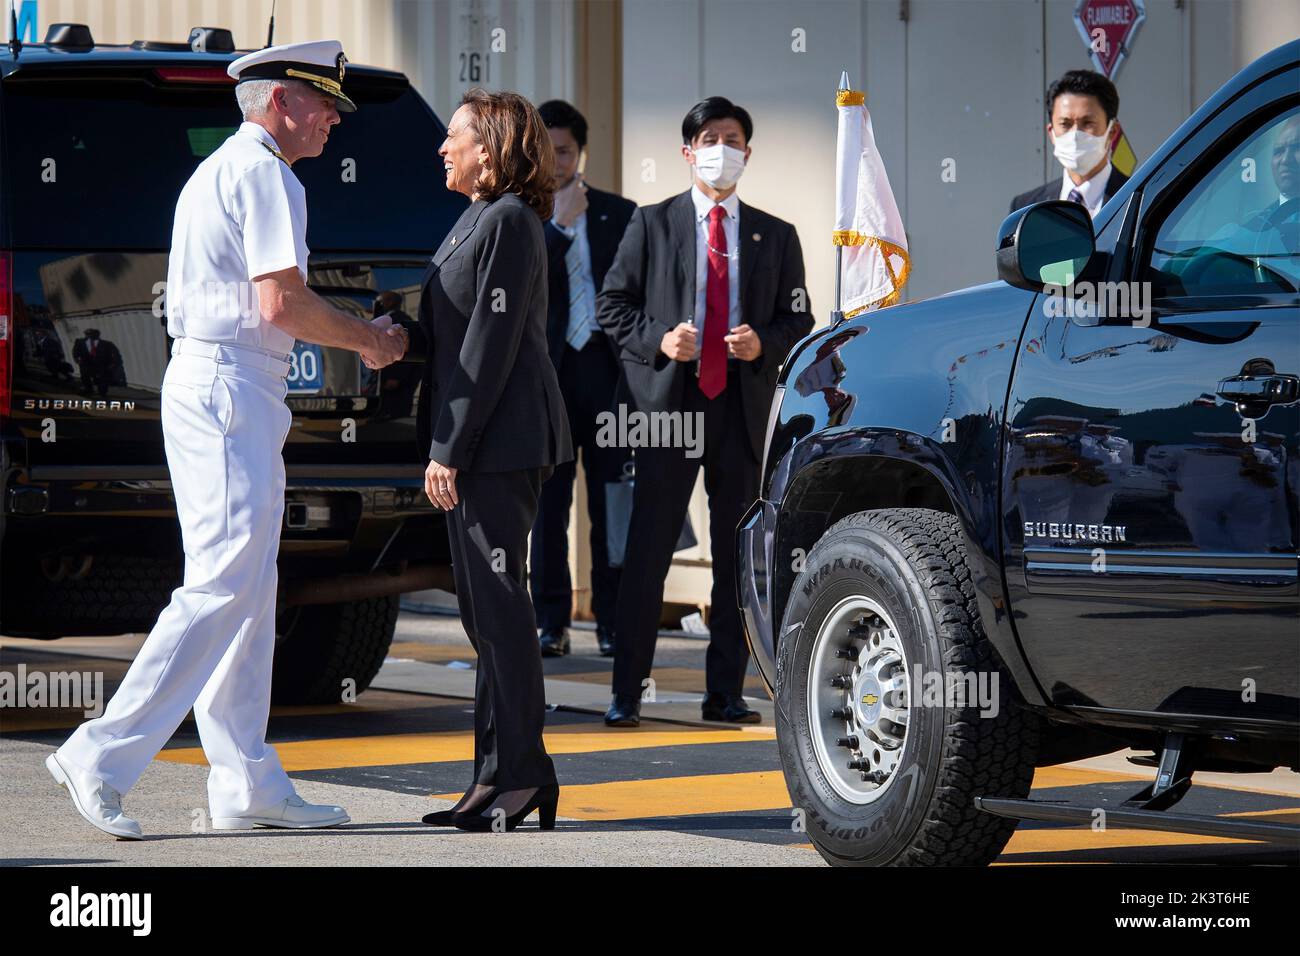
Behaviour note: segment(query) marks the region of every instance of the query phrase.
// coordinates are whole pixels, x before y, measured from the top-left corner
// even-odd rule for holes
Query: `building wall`
[[[1231,31],[1220,36],[1207,37],[1205,42],[1221,44],[1227,39],[1237,65],[1244,65],[1281,44],[1300,35],[1300,4],[1289,0],[1233,0],[1231,6],[1238,8],[1231,17]]]
[[[88,24],[98,43],[129,43],[137,39],[184,41],[193,26],[213,26],[231,29],[237,46],[243,50],[264,47],[272,4],[269,0],[38,0],[38,16],[41,39],[50,22],[76,22]],[[285,43],[327,38],[342,39],[350,60],[381,66],[395,66],[399,47],[395,11],[399,4],[390,0],[276,0],[275,43]]]
[[[691,104],[706,95],[722,94],[746,106],[755,118],[754,154],[739,190],[744,199],[795,223],[803,240],[813,307],[823,320],[830,308],[834,258],[828,235],[833,212],[834,90],[842,69],[866,93],[878,139],[909,233],[915,260],[909,296],[921,298],[992,277],[991,238],[1013,195],[1060,174],[1045,137],[1044,88],[1067,69],[1092,66],[1072,18],[1075,0],[806,0],[624,0],[623,178],[626,195],[647,203],[686,187],[689,177],[678,154],[680,118]],[[1147,0],[1145,20],[1115,78],[1121,97],[1120,117],[1140,160],[1150,153],[1193,109],[1250,59],[1300,33],[1300,5],[1281,0]],[[956,182],[941,181],[945,159],[955,163]]]

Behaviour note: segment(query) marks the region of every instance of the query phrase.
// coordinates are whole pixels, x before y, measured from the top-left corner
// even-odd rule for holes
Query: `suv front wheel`
[[[787,604],[777,662],[776,721],[780,753],[787,785],[814,845],[829,862],[842,865],[984,865],[996,858],[1009,839],[1016,822],[976,811],[972,799],[978,795],[1025,797],[1032,781],[1039,731],[1038,718],[1011,703],[1010,680],[999,665],[982,628],[960,527],[955,516],[926,509],[891,509],[854,514],[831,526],[809,554]]]

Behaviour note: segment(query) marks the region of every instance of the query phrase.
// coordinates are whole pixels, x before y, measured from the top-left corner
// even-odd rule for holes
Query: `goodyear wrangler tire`
[[[358,695],[367,689],[384,662],[394,634],[399,611],[399,594],[377,597],[335,604],[307,605],[288,609],[277,619],[277,636],[272,682],[272,701],[277,704],[325,704],[342,702],[346,680]]]
[[[979,812],[972,803],[975,795],[1026,796],[1031,784],[1039,734],[1038,718],[1012,704],[1010,678],[1002,671],[982,628],[960,528],[954,516],[925,509],[893,509],[855,514],[834,524],[812,549],[788,601],[777,660],[776,721],[780,754],[787,785],[814,845],[827,861],[840,865],[984,865],[996,858],[1010,837],[1016,822]]]

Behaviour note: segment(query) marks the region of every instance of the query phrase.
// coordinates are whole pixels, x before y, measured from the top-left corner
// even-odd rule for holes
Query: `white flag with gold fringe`
[[[865,105],[865,93],[849,89],[839,89],[836,99],[838,118],[836,191],[836,219],[832,243],[843,247],[841,261],[842,296],[840,306],[845,318],[896,303],[912,268],[904,228],[880,154],[876,147],[870,115]]]

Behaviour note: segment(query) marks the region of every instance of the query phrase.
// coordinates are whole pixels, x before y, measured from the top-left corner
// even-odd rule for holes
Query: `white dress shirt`
[[[1091,217],[1095,218],[1105,202],[1105,189],[1112,171],[1112,164],[1108,161],[1104,168],[1097,174],[1090,179],[1081,184],[1076,186],[1067,170],[1063,174],[1063,183],[1059,198],[1063,200],[1068,200],[1071,191],[1077,189],[1083,197],[1083,202]]]
[[[187,336],[211,342],[245,345],[281,354],[292,352],[296,339],[262,318],[252,278],[296,266],[305,283],[307,277],[306,210],[305,189],[286,163],[270,151],[277,146],[273,137],[259,124],[246,122],[199,165],[180,193],[174,216],[166,295],[168,334],[174,338]]]
[[[693,185],[691,191],[696,217],[696,288],[694,320],[698,335],[698,341],[702,346],[706,311],[706,300],[709,248],[710,212],[715,205],[721,205],[724,210],[723,228],[727,243],[729,308],[728,330],[743,323],[740,313],[739,298],[739,196],[734,192],[720,204],[716,204],[699,189],[698,185]]]

